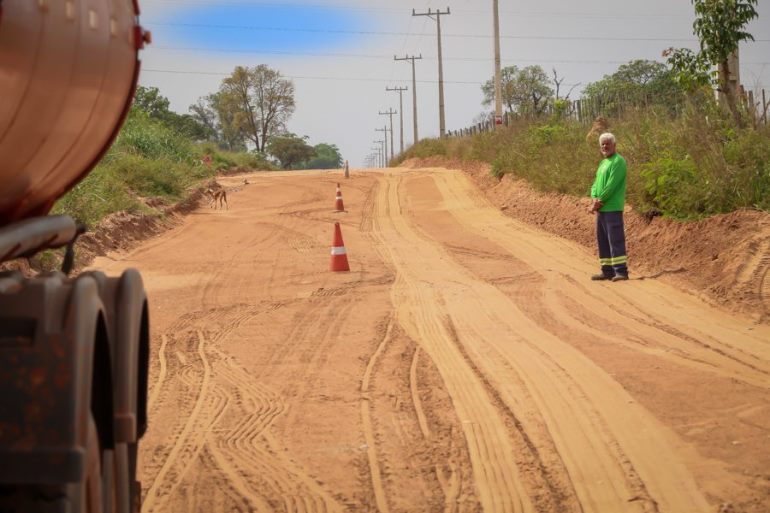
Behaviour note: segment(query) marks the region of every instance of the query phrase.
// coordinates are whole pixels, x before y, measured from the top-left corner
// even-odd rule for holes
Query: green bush
[[[684,218],[701,215],[708,210],[710,192],[708,187],[702,187],[701,180],[695,163],[691,158],[677,159],[669,157],[663,157],[643,165],[640,173],[644,180],[644,186],[651,202],[664,212],[673,217]]]
[[[681,219],[693,219],[743,208],[754,208],[770,211],[770,130],[766,127],[740,127],[709,97],[700,97],[699,101],[691,101],[676,112],[657,106],[624,109],[623,117],[610,120],[610,130],[618,139],[618,151],[628,161],[627,201],[641,212],[656,208],[665,215]],[[596,144],[586,142],[586,135],[590,127],[574,121],[551,118],[550,122],[514,126],[469,137],[422,141],[399,158],[396,164],[407,158],[440,155],[452,158],[479,160],[491,164],[491,173],[499,179],[507,173],[526,180],[536,189],[580,196],[588,196],[601,155]]]
[[[162,158],[178,162],[182,162],[192,165],[196,159],[192,141],[175,131],[169,128],[161,122],[150,118],[145,112],[137,109],[132,109],[113,147],[116,152],[124,152],[136,154],[148,159],[158,159]]]

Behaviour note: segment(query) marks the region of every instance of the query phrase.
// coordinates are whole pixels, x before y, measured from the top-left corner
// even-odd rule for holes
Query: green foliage
[[[51,213],[68,215],[84,223],[91,228],[107,215],[117,211],[138,212],[141,204],[136,197],[131,194],[126,183],[109,169],[101,165],[95,168],[90,174],[57,202]]]
[[[595,100],[603,106],[602,114],[616,117],[620,111],[630,107],[646,105],[662,105],[672,112],[676,112],[685,100],[684,90],[677,82],[675,74],[663,63],[645,60],[634,60],[620,66],[616,72],[586,86],[583,94],[586,99]]]
[[[517,113],[522,116],[537,117],[544,113],[550,99],[553,95],[553,91],[549,84],[548,76],[540,66],[536,65],[520,69],[515,66],[504,67],[501,71],[501,85],[502,101],[508,112]],[[494,77],[481,86],[484,97],[482,104],[486,106],[493,105],[495,101]]]
[[[663,156],[641,166],[640,174],[644,180],[645,191],[649,196],[650,201],[669,216],[680,218],[684,218],[702,215],[709,210],[710,188],[701,186],[698,170],[694,161],[688,155],[680,159]]]
[[[414,158],[425,158],[435,156],[449,156],[447,148],[447,139],[424,139],[407,149],[405,152],[392,159],[389,165],[396,166],[407,159]]]
[[[161,121],[152,119],[145,111],[135,109],[131,111],[114,145],[115,150],[138,154],[149,159],[167,158],[176,162],[185,162],[192,164],[194,160],[192,142],[189,138],[171,129]],[[108,159],[116,154],[112,151]]]
[[[228,139],[239,136],[250,141],[259,152],[265,153],[272,137],[282,132],[295,109],[294,86],[292,81],[284,78],[279,71],[263,64],[252,68],[239,66],[235,68],[231,76],[224,79],[216,96],[209,97],[212,109],[218,113],[220,126],[228,135],[223,138]]]
[[[343,160],[340,152],[337,146],[323,143],[314,146],[314,155],[308,162],[303,165],[303,168],[308,169],[334,169],[342,167]]]
[[[196,140],[206,140],[212,137],[212,129],[193,116],[185,114],[181,115],[174,112],[169,109],[170,104],[169,100],[161,95],[158,89],[153,87],[149,88],[138,86],[135,95],[132,112],[140,111],[152,119],[161,121],[164,125],[182,136]]]
[[[671,217],[679,219],[693,219],[743,208],[754,208],[770,211],[770,132],[767,127],[756,129],[736,125],[733,119],[718,108],[710,94],[685,103],[679,115],[674,117],[664,106],[638,108],[610,121],[610,129],[618,139],[618,151],[629,163],[627,200],[637,210],[644,212],[654,208]],[[553,121],[549,123],[519,124],[505,129],[459,139],[425,140],[406,152],[404,158],[440,155],[452,158],[478,160],[490,163],[492,173],[499,178],[507,174],[524,179],[539,191],[553,191],[581,197],[588,195],[601,156],[596,145],[586,143],[587,126],[571,121]]]
[[[306,138],[300,137],[293,134],[285,134],[287,135],[273,137],[268,144],[267,151],[279,161],[283,169],[293,169],[300,164],[307,161],[315,155],[314,149],[306,143]]]
[[[112,148],[90,174],[55,204],[53,213],[69,215],[91,227],[97,225],[105,216],[120,211],[132,213],[158,213],[147,205],[150,198],[160,198],[167,204],[182,200],[195,185],[211,178],[216,171],[237,167],[252,169],[275,169],[261,154],[222,151],[216,142],[197,144],[189,137],[170,126],[159,116],[152,116],[145,108],[158,114],[165,104],[159,95],[150,94],[142,100],[144,107],[132,109]],[[204,156],[210,156],[214,165],[210,168],[201,162]]]
[[[696,16],[693,26],[694,30],[700,41],[701,54],[709,63],[716,64],[726,60],[730,54],[736,50],[740,41],[754,41],[753,36],[744,30],[745,25],[758,16],[756,9],[757,0],[692,0]]]
[[[730,81],[729,56],[737,50],[741,41],[754,41],[753,36],[744,30],[745,25],[758,16],[756,9],[757,0],[691,0],[694,7],[696,18],[693,24],[694,33],[699,38],[700,50],[697,54],[687,49],[668,49],[664,53],[675,72],[679,83],[693,89],[706,83],[709,79],[713,85],[717,86],[736,120],[740,123],[740,114],[738,110],[738,90]],[[709,71],[712,66],[718,66],[718,73],[712,76]]]

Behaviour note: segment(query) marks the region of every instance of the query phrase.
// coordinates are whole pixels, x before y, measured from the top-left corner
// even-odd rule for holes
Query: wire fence
[[[585,125],[591,124],[598,116],[613,117],[620,116],[630,110],[662,103],[660,98],[656,98],[648,95],[637,95],[627,96],[622,94],[603,97],[599,96],[563,101],[561,108],[555,108],[553,102],[549,102],[539,114],[522,114],[510,112],[505,112],[500,120],[500,125],[509,126],[518,120],[547,118],[557,114],[563,119],[576,121]],[[764,89],[753,91],[740,86],[740,95],[742,107],[747,117],[747,121],[756,128],[760,125],[767,127],[770,107],[770,98]],[[458,130],[447,130],[447,137],[466,137],[491,131],[497,126],[493,115],[488,119]],[[669,103],[676,109],[682,108],[675,102]]]

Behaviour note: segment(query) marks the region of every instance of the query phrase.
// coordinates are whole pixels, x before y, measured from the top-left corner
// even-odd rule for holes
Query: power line
[[[313,80],[344,81],[352,81],[386,83],[391,81],[398,82],[407,83],[409,80],[403,80],[383,78],[359,78],[355,77],[319,76],[298,76],[282,75],[282,77],[294,80]],[[141,72],[150,72],[176,74],[216,76],[231,76],[233,72],[214,72],[183,70],[174,70],[151,68],[142,68]],[[445,83],[451,84],[468,85],[474,85],[479,86],[483,85],[483,81],[449,81],[445,80]],[[416,83],[435,84],[439,82],[436,80],[417,80]]]
[[[335,29],[325,29],[239,25],[202,24],[157,22],[144,22],[145,25],[179,27],[206,28],[236,30],[251,30],[281,32],[296,32],[365,35],[394,36],[432,36],[434,34],[401,32],[353,30]],[[500,39],[525,40],[556,40],[579,41],[626,41],[637,42],[641,41],[664,42],[699,42],[696,38],[635,37],[578,36],[537,36],[505,35]],[[455,38],[490,39],[494,36],[487,34],[443,34],[443,37]],[[770,39],[755,39],[755,42],[770,42]]]
[[[273,2],[221,1],[191,0],[143,0],[143,5],[183,4],[181,5],[212,6],[277,7],[290,7],[305,8],[309,7],[333,10],[403,12],[403,8],[397,7],[377,7],[354,5],[335,5],[299,2]],[[500,14],[521,17],[544,17],[553,18],[558,17],[579,18],[614,19],[642,19],[646,18],[655,19],[687,18],[691,19],[695,16],[691,13],[644,14],[640,13],[634,14],[619,14],[572,12],[561,11],[557,12],[500,11]],[[487,14],[486,10],[462,9],[456,9],[456,13],[468,13]]]
[[[357,54],[333,52],[302,52],[294,51],[216,48],[192,47],[162,46],[153,45],[145,51],[152,51],[161,50],[166,51],[224,53],[251,54],[256,55],[279,55],[309,57],[320,57],[374,59],[392,59],[392,54]],[[505,59],[506,63],[514,64],[521,62],[541,63],[539,62],[552,63],[599,64],[624,64],[629,61],[617,60],[583,59],[534,59],[513,57]],[[493,60],[489,57],[444,57],[444,60],[462,62],[487,62]],[[743,64],[762,65],[770,65],[770,62],[741,61]],[[436,60],[436,57],[422,57],[426,60]]]

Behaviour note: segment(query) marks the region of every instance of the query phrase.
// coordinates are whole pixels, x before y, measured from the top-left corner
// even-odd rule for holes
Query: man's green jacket
[[[591,197],[599,199],[603,205],[600,209],[600,212],[608,212],[623,211],[625,202],[626,185],[627,165],[625,160],[620,154],[616,153],[602,160],[597,171],[595,180],[591,189]]]

